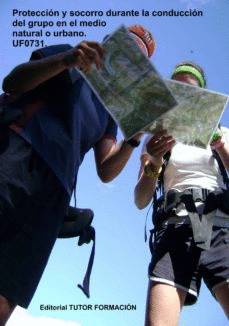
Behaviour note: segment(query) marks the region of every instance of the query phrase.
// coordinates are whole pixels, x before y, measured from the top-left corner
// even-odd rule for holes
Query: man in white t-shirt
[[[160,215],[164,220],[156,230],[156,235],[153,243],[151,236],[150,244],[152,258],[149,268],[149,286],[146,315],[146,326],[174,326],[178,324],[180,312],[184,305],[190,305],[195,303],[199,294],[201,279],[203,279],[209,289],[216,298],[229,318],[229,212],[225,206],[225,198],[221,194],[228,195],[218,162],[213,156],[213,149],[217,154],[225,169],[229,170],[229,132],[228,128],[222,128],[222,135],[210,145],[207,149],[203,149],[178,143],[164,130],[146,140],[141,157],[141,165],[138,182],[135,189],[135,203],[139,209],[145,208],[151,201],[155,193],[159,178],[163,182],[164,196],[166,200],[160,208]],[[188,62],[176,66],[171,78],[194,86],[205,87],[206,83],[203,71],[199,66]],[[161,173],[164,157],[170,153],[166,167],[163,172],[163,180]],[[223,198],[223,208],[217,207],[219,198]],[[158,217],[159,213],[154,206],[154,216]],[[206,234],[208,229],[208,238],[202,241]],[[216,197],[220,192],[220,197]]]

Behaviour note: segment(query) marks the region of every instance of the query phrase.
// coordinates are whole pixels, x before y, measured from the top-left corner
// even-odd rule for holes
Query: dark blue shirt
[[[78,171],[86,153],[100,140],[105,136],[111,136],[116,138],[117,132],[117,125],[106,110],[103,105],[82,76],[75,68],[70,68],[44,83],[32,91],[25,95],[23,101],[26,102],[30,98],[42,99],[42,103],[41,107],[24,126],[20,133],[25,139],[29,141],[35,150],[39,153],[52,169],[66,189],[69,194],[71,195],[75,185]],[[32,54],[31,60],[37,59],[39,55],[45,57],[65,51],[72,47],[69,45],[58,45],[40,49]]]

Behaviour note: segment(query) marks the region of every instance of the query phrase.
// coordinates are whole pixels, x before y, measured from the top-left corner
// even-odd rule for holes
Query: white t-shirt
[[[211,191],[215,191],[226,188],[222,176],[217,160],[213,157],[211,148],[203,149],[195,146],[191,146],[180,143],[176,143],[172,150],[170,158],[164,174],[164,185],[165,193],[172,189],[182,193],[185,189],[196,188],[203,188]],[[225,141],[229,143],[229,128],[221,127]],[[142,154],[146,153],[146,145],[150,137],[147,137],[143,145]],[[220,212],[220,216],[226,215]]]
[[[204,188],[213,191],[217,190],[219,188],[225,188],[225,186],[222,177],[217,160],[213,156],[210,147],[205,150],[201,148],[186,145],[179,143],[174,146],[167,167],[164,174],[164,179],[165,193],[172,189],[179,191],[179,192],[189,188]]]

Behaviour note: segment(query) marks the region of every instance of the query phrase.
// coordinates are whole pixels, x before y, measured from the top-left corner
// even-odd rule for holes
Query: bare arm
[[[226,169],[229,170],[229,149],[228,144],[224,143],[224,144],[221,148],[217,149],[218,154],[219,154],[222,161]]]
[[[226,169],[229,170],[229,146],[224,139],[225,138],[221,136],[220,138],[210,144],[212,149],[216,150],[220,157]]]
[[[139,178],[134,192],[135,198],[135,203],[138,208],[141,209],[145,208],[151,200],[154,194],[156,188],[157,180],[157,175],[159,170],[163,163],[163,157],[165,153],[171,150],[175,143],[174,137],[168,135],[166,130],[162,130],[164,131],[158,133],[152,137],[148,143],[146,148],[148,153],[142,155],[141,160],[141,165],[139,174]],[[154,172],[153,176],[147,176],[144,172],[144,165],[148,159],[151,163],[152,167],[152,171]]]
[[[145,208],[148,205],[152,198],[155,192],[157,183],[157,177],[155,177],[147,176],[144,172],[144,166],[146,162],[146,161],[150,160],[152,162],[150,155],[146,154],[141,156],[141,165],[139,173],[139,178],[136,186],[135,189],[134,196],[135,194],[135,203],[138,208],[141,209]],[[161,164],[157,165],[155,164],[153,167],[153,171],[157,174],[162,164],[162,161]]]
[[[24,63],[14,68],[9,75],[4,78],[2,87],[5,93],[24,93],[31,90],[65,70],[67,68],[76,66],[81,69],[86,73],[90,71],[92,63],[95,62],[97,68],[100,68],[102,59],[104,54],[104,50],[98,43],[94,42],[83,42],[75,47],[63,53],[46,58],[35,61]]]
[[[133,147],[124,140],[122,140],[117,146],[114,140],[105,138],[100,141],[95,147],[95,157],[97,172],[100,178],[104,182],[109,182],[119,175],[127,163],[135,147]],[[136,136],[133,138],[138,141],[142,138],[142,134],[140,134]]]

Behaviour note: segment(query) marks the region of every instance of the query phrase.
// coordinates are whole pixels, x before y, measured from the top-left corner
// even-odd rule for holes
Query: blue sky
[[[55,325],[96,326],[140,326],[144,324],[144,316],[147,286],[147,270],[150,257],[148,246],[144,241],[144,224],[148,208],[142,211],[136,209],[133,199],[133,191],[136,183],[139,166],[140,147],[133,154],[125,169],[118,178],[109,184],[102,184],[96,174],[94,159],[92,151],[87,155],[79,173],[77,189],[77,206],[82,207],[90,207],[95,211],[94,225],[97,231],[96,256],[91,281],[91,299],[86,299],[76,285],[82,281],[92,245],[78,247],[75,239],[57,241],[40,284],[28,310],[17,309],[8,325],[34,325],[42,323],[49,326]],[[207,77],[209,89],[229,95],[229,67],[228,63],[229,53],[229,37],[228,32],[229,4],[227,0],[184,0],[172,1],[159,0],[125,1],[112,0],[108,2],[100,0],[71,1],[43,0],[38,1],[32,0],[1,0],[0,9],[0,18],[1,46],[0,50],[1,66],[0,76],[1,81],[15,65],[28,60],[31,52],[36,47],[12,47],[12,30],[22,30],[22,26],[14,29],[11,24],[16,20],[37,21],[40,17],[12,17],[13,8],[23,11],[34,10],[49,10],[66,11],[99,10],[105,13],[99,19],[106,22],[106,27],[78,27],[73,30],[84,31],[88,40],[101,41],[104,35],[110,33],[120,25],[141,24],[150,29],[155,38],[157,45],[152,61],[162,76],[168,79],[176,63],[186,60],[194,60],[203,66]],[[178,326],[205,326],[226,325],[227,321],[219,306],[203,284],[198,302],[195,306],[184,309]],[[109,10],[135,10],[141,13],[143,9],[151,12],[155,10],[203,10],[203,17],[143,17],[140,13],[139,17],[107,17],[105,12]],[[136,305],[137,309],[133,311],[97,311],[69,310],[60,312],[40,310],[40,305],[61,305],[129,305]],[[53,37],[42,37],[46,45],[62,43],[76,44],[85,38]],[[224,125],[229,127],[229,114],[227,109],[222,119]],[[76,18],[79,24],[80,17],[65,17],[67,23]],[[88,17],[84,20],[96,21],[97,17]],[[43,20],[52,21],[54,17],[44,17]],[[52,33],[57,27],[49,28]],[[152,227],[148,218],[148,228]],[[122,139],[121,131],[117,138]],[[49,29],[44,27],[43,32]]]

